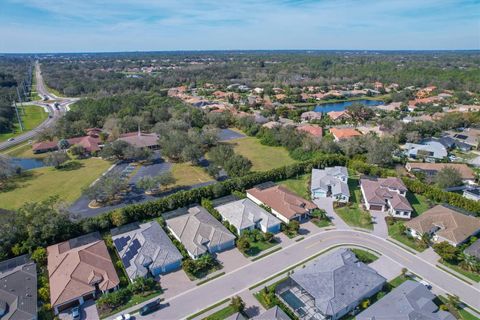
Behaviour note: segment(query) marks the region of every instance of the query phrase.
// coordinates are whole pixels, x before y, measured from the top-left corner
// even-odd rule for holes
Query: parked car
[[[161,305],[159,300],[158,300],[149,303],[140,309],[140,315],[143,316],[147,315],[161,308]]]
[[[126,313],[128,314],[122,314],[119,316],[114,319],[116,320],[130,320],[132,318],[130,314]]]
[[[432,288],[431,284],[424,280],[422,280],[418,281],[428,289],[431,289]]]
[[[10,142],[16,140],[14,138],[10,138],[6,141]]]
[[[78,307],[74,307],[71,311],[72,319],[76,320],[79,319],[80,319],[80,308]]]

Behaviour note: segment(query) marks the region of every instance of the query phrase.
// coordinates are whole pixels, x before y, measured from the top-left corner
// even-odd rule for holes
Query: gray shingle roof
[[[28,320],[37,318],[37,279],[36,264],[28,259],[26,255],[0,262],[0,318],[3,320]]]
[[[425,286],[417,282],[411,280],[407,280],[384,297],[364,311],[355,317],[358,320],[455,320],[454,316],[447,312],[439,310],[438,306],[432,301],[435,297]]]
[[[267,229],[272,226],[280,224],[280,220],[253,202],[253,201],[247,198],[217,206],[216,209],[222,216],[225,219],[239,231],[243,229],[254,227],[258,223]]]
[[[217,246],[231,241],[235,239],[235,236],[228,230],[204,208],[200,206],[196,206],[189,209],[188,214],[173,218],[166,221],[167,225],[192,255],[197,256],[207,252],[209,247]]]
[[[333,167],[329,167],[322,170],[318,169],[312,169],[311,187],[311,191],[318,189],[324,190],[325,192],[328,191],[328,186],[331,186],[331,190],[334,195],[340,194],[350,196],[349,188],[347,183],[342,181],[341,178],[342,177],[348,178],[348,171],[346,167],[338,166]]]
[[[327,255],[318,258],[314,260],[304,268],[296,272],[290,276],[292,280],[304,289],[311,296],[315,299],[315,305],[323,315],[334,315],[352,303],[365,297],[365,295],[375,288],[385,283],[385,279],[374,270],[358,260],[353,252],[347,249],[339,249]]]
[[[168,265],[182,260],[182,255],[171,241],[166,233],[156,221],[146,223],[142,224],[134,223],[118,228],[112,230],[112,239],[130,279],[134,279],[138,277],[143,277],[147,275],[149,269],[154,269]]]
[[[290,320],[290,317],[281,309],[277,306],[274,306],[261,314],[251,319],[254,320]]]
[[[475,257],[478,259],[480,259],[480,239],[479,239],[476,241],[467,248],[464,251],[464,253]]]

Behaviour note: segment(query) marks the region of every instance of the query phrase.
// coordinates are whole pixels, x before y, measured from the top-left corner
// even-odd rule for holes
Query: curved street
[[[143,317],[137,316],[141,319],[179,319],[184,318],[220,301],[246,290],[259,282],[272,276],[327,249],[343,245],[355,245],[365,247],[378,252],[385,257],[407,269],[432,284],[435,289],[459,296],[462,301],[474,308],[480,309],[480,290],[475,287],[464,282],[438,268],[434,265],[418,256],[413,254],[391,242],[376,235],[354,230],[325,230],[312,235],[306,236],[304,240],[290,244],[279,251],[254,262],[248,264],[200,286],[195,287],[162,302],[166,307],[150,315]],[[138,305],[122,312],[131,312],[139,309]],[[263,287],[259,285],[258,290]]]
[[[69,98],[59,97],[49,92],[46,88],[41,72],[40,65],[37,60],[35,67],[36,89],[38,94],[42,97],[46,96],[48,98],[48,102],[38,101],[27,102],[24,104],[32,105],[36,105],[47,109],[50,115],[47,119],[34,129],[24,133],[15,137],[13,141],[0,142],[0,151],[32,139],[40,132],[46,128],[53,127],[57,120],[68,110],[69,106],[79,100],[79,98]],[[52,105],[56,102],[59,104],[57,109]]]

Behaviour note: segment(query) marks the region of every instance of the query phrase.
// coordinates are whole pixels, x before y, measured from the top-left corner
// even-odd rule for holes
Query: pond
[[[373,106],[384,105],[383,101],[373,100],[356,100],[354,101],[347,101],[332,103],[321,104],[316,106],[314,110],[315,112],[319,112],[326,113],[333,111],[343,111],[349,106],[350,106],[355,103],[356,104],[362,104],[366,106]]]
[[[19,167],[23,169],[24,170],[28,170],[36,168],[38,168],[46,166],[44,162],[42,160],[33,158],[12,158],[11,160],[13,164],[14,165]]]

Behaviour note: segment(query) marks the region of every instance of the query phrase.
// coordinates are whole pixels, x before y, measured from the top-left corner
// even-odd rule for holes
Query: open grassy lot
[[[283,166],[295,163],[295,161],[289,155],[287,150],[282,147],[274,147],[262,145],[258,139],[254,137],[245,137],[229,141],[230,144],[234,145],[235,152],[242,155],[250,160],[253,164],[252,171],[264,171]]]
[[[297,194],[305,199],[310,199],[310,194],[309,187],[310,175],[308,174],[304,174],[306,175],[302,175],[297,178],[288,179],[283,181],[279,182],[280,185],[284,186],[290,190],[291,191]]]
[[[388,229],[388,233],[390,237],[396,240],[417,251],[423,252],[427,247],[424,245],[418,240],[412,237],[408,237],[407,235],[403,233],[403,222],[399,221],[397,221],[392,225],[388,225],[388,223],[387,222]]]
[[[81,194],[82,188],[87,187],[112,165],[109,162],[99,159],[92,158],[90,159],[76,161],[81,165],[77,166],[72,166],[72,169],[55,169],[51,167],[46,167],[30,170],[28,175],[17,179],[17,187],[11,190],[4,192],[0,192],[0,199],[1,207],[7,209],[14,209],[18,208],[27,202],[41,201],[51,196],[57,195],[65,202],[70,203],[77,199]]]
[[[193,185],[206,182],[213,180],[203,169],[197,166],[194,166],[189,163],[174,163],[172,167],[172,173],[176,181],[174,186],[186,186]]]
[[[350,193],[350,204],[344,207],[334,209],[340,217],[348,224],[352,226],[357,227],[373,230],[373,227],[370,213],[366,211],[361,208],[361,201],[362,197],[360,188],[358,178],[354,177],[355,178],[349,178],[348,182]]]
[[[0,142],[5,141],[10,138],[15,137],[22,133],[32,130],[45,120],[48,116],[48,113],[45,112],[43,108],[38,106],[32,105],[28,105],[23,107],[25,110],[25,115],[22,115],[21,111],[19,110],[24,128],[23,132],[20,129],[18,122],[15,123],[13,132],[0,134]],[[17,121],[16,117],[14,121]]]

